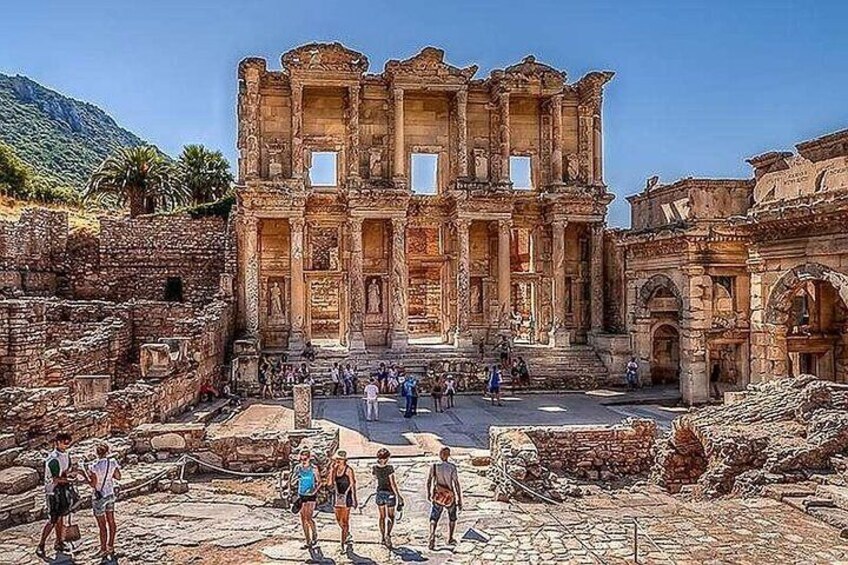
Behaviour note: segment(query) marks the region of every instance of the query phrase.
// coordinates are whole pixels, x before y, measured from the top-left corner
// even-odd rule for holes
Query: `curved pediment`
[[[367,57],[363,54],[350,49],[337,42],[331,43],[313,43],[300,46],[283,54],[281,58],[282,65],[286,70],[305,71],[338,72],[362,74],[367,71],[369,63]]]
[[[466,82],[472,79],[478,68],[475,64],[461,69],[449,64],[444,61],[444,50],[433,47],[425,47],[421,52],[410,58],[403,60],[391,60],[386,63],[384,71],[388,75],[395,77],[409,78],[417,81],[434,78],[443,79],[453,79],[457,82]]]

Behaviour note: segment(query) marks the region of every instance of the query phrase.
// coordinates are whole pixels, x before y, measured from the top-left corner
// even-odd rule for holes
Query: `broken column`
[[[308,429],[312,427],[312,394],[311,385],[305,384],[299,384],[293,386],[294,429]]]

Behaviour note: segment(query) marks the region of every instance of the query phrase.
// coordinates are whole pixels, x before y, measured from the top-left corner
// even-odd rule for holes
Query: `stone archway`
[[[639,365],[641,379],[644,384],[656,384],[666,382],[677,382],[681,371],[680,362],[680,323],[682,318],[683,298],[678,286],[670,277],[664,274],[655,274],[646,280],[638,289],[632,317],[632,346]],[[664,351],[658,366],[656,353],[662,349]],[[659,343],[655,343],[655,334],[659,331]],[[672,331],[660,328],[671,327]]]
[[[795,267],[783,274],[771,288],[764,312],[764,323],[753,340],[757,346],[754,355],[763,358],[767,376],[784,377],[803,372],[809,372],[828,379],[834,379],[844,383],[848,377],[848,336],[845,331],[848,308],[848,275],[818,263],[807,263]],[[803,308],[809,299],[815,306],[815,312],[802,319],[798,317],[799,301]]]
[[[679,313],[682,309],[683,301],[682,296],[677,286],[667,275],[661,274],[656,274],[651,277],[640,287],[637,300],[634,311],[635,318],[648,318],[652,315],[651,302],[656,298],[658,293],[664,294],[668,297],[673,299],[674,309]]]

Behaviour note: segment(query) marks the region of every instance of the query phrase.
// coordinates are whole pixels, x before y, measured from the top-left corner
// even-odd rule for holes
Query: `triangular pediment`
[[[367,57],[363,54],[350,49],[337,42],[332,43],[313,43],[301,46],[284,53],[281,58],[282,67],[290,71],[307,71],[338,72],[362,74],[367,71],[369,63]]]
[[[403,60],[389,60],[385,66],[385,73],[394,77],[412,78],[418,80],[435,78],[442,79],[453,79],[458,82],[466,82],[472,78],[476,72],[478,67],[474,65],[463,68],[456,67],[444,62],[444,50],[433,47],[426,47],[420,52],[411,58]]]

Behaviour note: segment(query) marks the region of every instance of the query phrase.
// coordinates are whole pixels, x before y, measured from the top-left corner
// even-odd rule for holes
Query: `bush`
[[[218,216],[224,218],[228,217],[235,202],[235,193],[231,190],[219,199],[214,201],[176,210],[175,213],[188,213],[191,217],[195,218],[211,216]]]

